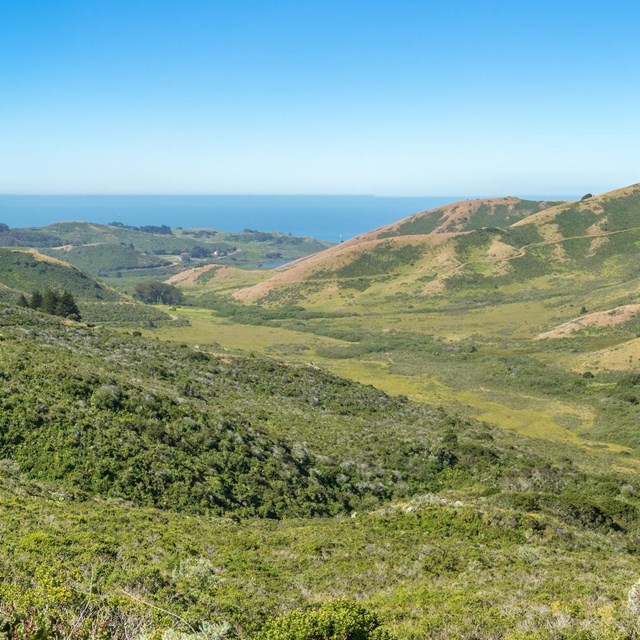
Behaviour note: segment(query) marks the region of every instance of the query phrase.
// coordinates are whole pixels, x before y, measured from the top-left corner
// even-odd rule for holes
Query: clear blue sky
[[[638,2],[395,0],[383,1],[103,0],[5,0],[0,2],[0,193],[309,193],[401,195],[442,194],[469,195],[597,192],[640,181],[640,9]]]

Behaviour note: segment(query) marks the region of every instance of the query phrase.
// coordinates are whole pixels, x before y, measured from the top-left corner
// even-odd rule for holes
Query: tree
[[[81,317],[75,298],[70,292],[66,290],[61,293],[55,290],[49,289],[42,294],[39,290],[33,291],[30,302],[23,296],[19,299],[18,304],[22,306],[28,306],[33,309],[42,311],[49,314],[63,317],[78,321],[82,318]]]
[[[20,294],[19,298],[18,299],[18,306],[24,307],[28,307],[30,306],[29,302],[24,294]]]
[[[67,318],[78,321],[82,318],[75,299],[69,291],[65,290],[59,297],[55,315],[61,316]]]
[[[43,298],[42,293],[38,290],[34,290],[31,295],[30,305],[29,306],[33,309],[42,309],[43,305]]]
[[[587,193],[580,199],[583,201],[589,199],[593,197],[593,194],[589,193]]]
[[[161,304],[170,305],[181,304],[184,300],[184,295],[177,287],[158,281],[150,281],[141,283],[135,286],[135,293],[138,298],[144,302],[150,304]]]
[[[53,290],[49,289],[45,291],[43,297],[42,310],[46,313],[53,315],[57,315],[56,312],[58,308],[59,296],[57,292]]]
[[[191,257],[196,258],[205,258],[211,256],[211,251],[208,249],[199,245],[196,245],[190,249]]]

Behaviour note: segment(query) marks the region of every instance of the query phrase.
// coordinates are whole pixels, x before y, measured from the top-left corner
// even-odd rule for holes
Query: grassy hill
[[[209,292],[185,289],[193,303],[211,308],[210,332],[223,345],[242,350],[260,349],[290,360],[310,360],[338,374],[422,401],[438,403],[451,410],[561,447],[572,460],[590,455],[590,464],[614,465],[636,474],[640,445],[633,426],[640,418],[635,374],[640,360],[640,275],[636,263],[640,187],[636,185],[574,203],[564,203],[533,214],[509,227],[377,238],[378,230],[300,261],[265,280],[236,287],[218,285]],[[197,342],[210,334],[201,319],[187,310],[179,313],[195,321],[185,331],[166,329],[155,333],[164,338]]]
[[[49,289],[69,291],[77,300],[82,317],[85,322],[146,324],[171,320],[168,315],[156,309],[139,304],[72,265],[59,259],[32,250],[0,249],[0,301],[16,304],[20,293],[28,295],[35,290],[43,291]]]
[[[418,213],[370,233],[365,237],[374,238],[380,238],[410,235],[419,235],[476,230],[486,227],[502,227],[509,226],[526,217],[560,203],[551,201],[531,201],[512,197],[461,201],[431,210]]]
[[[358,599],[378,613],[384,627],[402,638],[434,637],[485,638],[630,638],[637,627],[627,598],[640,573],[637,551],[640,483],[624,472],[571,462],[557,448],[377,391],[303,365],[283,364],[259,357],[240,357],[95,329],[66,326],[55,318],[9,307],[0,310],[0,535],[0,625],[13,635],[26,627],[45,637],[124,639],[168,630],[178,638],[254,638],[271,616],[342,597]]]
[[[591,292],[615,282],[633,283],[638,276],[631,255],[638,240],[640,187],[633,186],[575,203],[564,203],[533,213],[548,203],[529,203],[508,198],[503,201],[466,201],[401,221],[395,225],[371,232],[281,269],[271,278],[248,288],[239,288],[234,297],[241,301],[274,304],[300,304],[317,308],[344,307],[356,310],[364,308],[386,308],[399,302],[423,307],[443,301],[466,300],[477,295],[488,296],[492,300],[530,297],[533,290],[540,296],[556,294],[584,295],[587,306],[595,304]],[[463,212],[473,222],[472,212],[484,212],[475,220],[485,222],[492,210],[496,221],[508,221],[509,206],[530,213],[512,225],[500,227],[494,225],[473,230],[459,230]],[[427,233],[427,228],[416,230],[424,221],[437,219],[444,222]],[[625,303],[626,299],[612,297],[610,302]],[[530,289],[526,296],[519,292],[524,287]]]
[[[36,289],[64,289],[68,290],[80,299],[93,300],[115,301],[121,298],[120,294],[64,261],[49,257],[36,251],[24,251],[4,249],[0,249],[0,282],[11,289],[22,292],[29,292]]]
[[[542,201],[528,201],[509,197],[478,200],[467,200],[410,216],[398,222],[361,235],[339,245],[280,269],[275,276],[251,288],[235,293],[237,300],[280,304],[302,302],[306,296],[313,305],[330,299],[332,305],[340,304],[353,305],[354,298],[359,299],[364,291],[371,289],[364,297],[375,297],[378,306],[388,290],[410,291],[418,295],[436,293],[441,287],[441,279],[448,272],[459,270],[463,262],[469,262],[470,248],[477,257],[488,251],[486,270],[493,259],[512,257],[518,250],[502,240],[499,228],[523,219],[558,203]],[[470,235],[470,239],[460,237]]]
[[[233,234],[204,228],[191,229],[160,227],[137,227],[116,223],[108,225],[84,222],[60,222],[41,228],[26,228],[0,229],[0,246],[10,246],[46,249],[49,254],[70,262],[95,275],[112,276],[117,272],[175,265],[181,266],[180,254],[190,254],[196,262],[205,258],[213,259],[216,263],[247,267],[258,267],[263,263],[284,262],[296,259],[327,248],[331,244],[307,237],[297,237],[283,232],[266,232],[248,229]],[[108,261],[109,253],[113,258],[113,262]],[[167,274],[175,273],[175,269]]]
[[[135,249],[130,245],[106,242],[104,243],[74,246],[66,245],[63,250],[53,249],[45,250],[47,254],[70,263],[82,270],[98,277],[115,277],[123,271],[156,269],[174,264],[169,260],[160,256],[152,255]]]

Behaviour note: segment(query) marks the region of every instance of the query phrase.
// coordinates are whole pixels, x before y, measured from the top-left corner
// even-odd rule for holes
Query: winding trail
[[[625,229],[608,232],[604,232],[597,234],[586,234],[567,237],[555,240],[549,240],[538,242],[530,243],[519,248],[517,254],[504,258],[492,261],[495,263],[500,263],[509,262],[524,257],[528,249],[545,246],[559,245],[569,241],[580,239],[589,239],[593,240],[599,238],[607,237],[632,231],[640,231],[640,227],[630,227]],[[454,275],[474,261],[467,261],[456,266],[448,275]]]
[[[525,257],[529,249],[547,246],[557,246],[570,241],[582,239],[588,239],[592,240],[635,231],[640,231],[640,227],[629,227],[629,228],[595,234],[584,234],[553,240],[545,240],[531,243],[518,247],[511,245],[518,252],[511,256],[488,260],[493,264],[504,264]],[[277,276],[260,284],[263,288],[268,284],[269,288],[304,283],[332,283],[337,280],[344,281],[353,281],[372,280],[384,276],[384,274],[337,277],[333,276],[325,277],[305,277],[303,273],[299,278],[277,279]],[[475,261],[470,260],[457,264],[434,279],[441,282],[460,273]],[[418,234],[410,236],[415,239],[432,239],[444,234]],[[468,235],[477,231],[464,231],[446,234],[451,238]],[[303,258],[290,264],[290,269],[305,263],[310,258]],[[378,240],[369,240],[357,246],[372,245],[377,246]],[[237,293],[248,291],[251,287],[244,289],[239,289]],[[286,269],[278,273],[287,273]]]

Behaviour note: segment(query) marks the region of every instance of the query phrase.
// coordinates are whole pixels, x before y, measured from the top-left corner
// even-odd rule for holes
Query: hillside
[[[549,442],[575,460],[589,456],[589,465],[614,465],[636,474],[640,443],[634,425],[640,418],[636,374],[640,357],[640,315],[635,312],[640,301],[640,273],[636,265],[640,187],[635,185],[574,203],[564,203],[531,215],[509,227],[377,238],[377,230],[281,269],[269,279],[223,287],[214,282],[209,293],[185,288],[189,301],[213,311],[208,320],[187,309],[177,314],[194,321],[189,329],[149,331],[150,335],[196,343],[208,337],[227,347],[243,350],[262,350],[290,360],[310,360],[341,375],[425,402],[437,402],[448,410],[496,424],[500,428],[532,436],[547,446]]]
[[[543,201],[530,201],[508,197],[462,201],[410,216],[395,223],[358,236],[327,250],[277,270],[277,274],[267,281],[250,289],[239,291],[234,295],[235,299],[251,302],[259,301],[294,302],[301,299],[298,291],[300,283],[310,283],[310,288],[330,297],[334,304],[342,304],[356,291],[363,291],[382,279],[385,290],[394,274],[402,278],[398,284],[405,289],[407,284],[415,285],[432,279],[428,275],[460,267],[453,239],[459,235],[476,230],[490,229],[485,233],[496,232],[498,227],[506,226],[558,203]],[[503,244],[498,237],[489,249],[496,258],[512,256],[515,250]],[[413,288],[417,292],[424,288],[424,293],[437,292],[440,287],[439,280],[426,287]],[[340,289],[351,289],[344,296],[340,294]]]
[[[32,250],[0,249],[0,301],[15,305],[21,293],[28,296],[35,290],[43,291],[50,289],[61,291],[67,290],[76,298],[83,320],[89,322],[112,323],[145,323],[170,320],[169,316],[158,310],[139,304],[72,265],[57,258]]]
[[[477,230],[486,227],[505,227],[540,211],[561,203],[557,201],[531,201],[510,197],[461,201],[412,215],[392,224],[376,230],[364,236],[370,239],[409,235],[420,235]]]
[[[185,229],[181,227],[153,226],[136,227],[117,222],[106,224],[83,222],[59,222],[40,228],[10,228],[0,224],[0,246],[27,247],[36,248],[74,264],[94,275],[114,277],[121,272],[158,269],[153,275],[164,274],[171,275],[182,267],[183,255],[196,262],[205,260],[243,267],[256,267],[290,261],[327,248],[331,244],[308,237],[297,237],[283,232],[267,232],[249,229],[234,234],[205,228]],[[160,267],[173,267],[163,271]]]
[[[18,292],[28,292],[38,289],[67,289],[80,299],[96,301],[115,301],[123,298],[120,294],[66,262],[35,251],[28,251],[0,249],[0,283]]]
[[[582,469],[552,447],[541,448],[537,442],[341,379],[310,366],[279,363],[259,357],[242,357],[65,324],[34,312],[7,307],[0,310],[0,533],[1,547],[0,621],[12,634],[24,624],[64,638],[94,638],[97,624],[103,638],[125,640],[134,628],[140,634],[172,629],[194,640],[198,629],[225,638],[255,638],[270,616],[342,597],[357,599],[379,613],[383,626],[401,638],[423,636],[471,638],[508,637],[601,637],[612,622],[626,634],[634,628],[626,597],[640,574],[637,553],[638,480],[615,470]]]
[[[61,248],[43,249],[46,254],[72,264],[82,270],[98,277],[116,277],[123,272],[154,269],[169,267],[174,263],[166,258],[137,250],[130,245],[119,243],[104,242],[84,245],[65,245]]]
[[[541,207],[548,203],[525,203],[529,215],[509,226],[489,226],[474,230],[460,230],[458,214],[474,220],[471,212],[485,211],[477,220],[486,223],[489,211],[494,211],[495,220],[506,220],[509,206],[524,208],[523,201],[510,204],[513,199],[462,202],[379,229],[278,270],[273,277],[251,287],[238,289],[233,295],[238,301],[276,304],[301,304],[321,308],[351,308],[387,306],[401,300],[406,304],[421,306],[441,300],[467,299],[471,296],[488,294],[492,300],[517,296],[516,287],[526,286],[545,295],[572,286],[572,294],[577,294],[576,285],[588,296],[592,290],[617,281],[633,282],[636,275],[632,261],[623,258],[633,247],[640,230],[637,226],[640,188],[636,185],[578,202],[557,204],[541,211],[531,212],[532,206]],[[425,220],[445,220],[437,227],[421,227]]]
[[[192,511],[267,516],[333,514],[448,485],[446,470],[456,466],[455,485],[478,481],[481,467],[489,484],[514,455],[481,425],[459,424],[449,417],[304,366],[283,365],[272,361],[224,356],[83,328],[72,328],[35,312],[4,309],[0,318],[2,333],[0,352],[5,369],[0,422],[0,456],[13,459],[33,478],[58,482],[87,493],[126,498],[137,504]],[[477,432],[486,444],[475,442]]]

